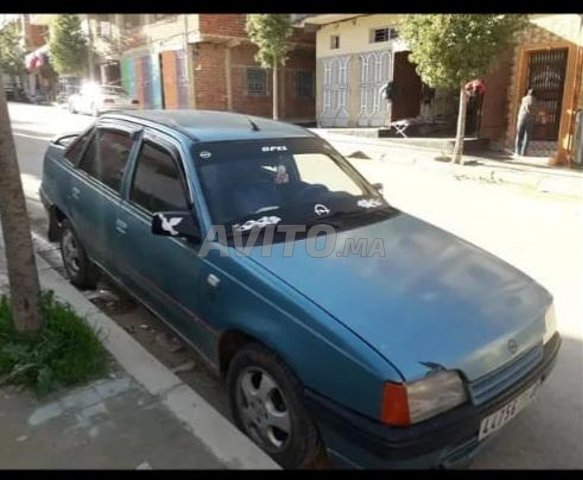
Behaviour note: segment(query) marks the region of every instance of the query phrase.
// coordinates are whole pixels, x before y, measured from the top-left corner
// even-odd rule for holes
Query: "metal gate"
[[[358,117],[358,125],[365,127],[375,127],[384,126],[388,111],[387,101],[380,96],[380,90],[385,83],[392,79],[392,53],[389,51],[376,51],[360,54],[360,111]]]
[[[533,140],[546,141],[557,141],[562,111],[562,102],[568,50],[566,48],[530,52],[528,60],[527,88],[534,88],[537,101],[537,111],[535,124],[533,132]]]
[[[350,60],[351,56],[335,56],[320,60],[324,74],[323,79],[323,87],[322,110],[320,120],[321,127],[344,127],[348,126],[348,76]]]

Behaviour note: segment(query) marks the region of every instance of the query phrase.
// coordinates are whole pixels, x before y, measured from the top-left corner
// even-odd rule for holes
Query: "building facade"
[[[121,54],[121,76],[123,84],[130,94],[135,95],[146,108],[190,108],[232,111],[270,117],[272,113],[272,73],[258,65],[254,58],[256,47],[250,42],[245,31],[246,14],[200,14],[196,15],[123,15],[128,23],[123,30],[127,32],[130,28],[142,32],[137,42]],[[290,121],[311,122],[315,117],[314,103],[315,93],[315,34],[297,28],[291,40],[291,49],[287,63],[279,72],[280,90],[280,118]]]
[[[502,55],[497,69],[491,76],[487,85],[482,116],[481,136],[489,138],[494,145],[501,149],[512,149],[516,132],[516,119],[521,99],[529,88],[534,88],[537,99],[536,121],[527,155],[540,157],[552,165],[571,165],[573,159],[576,110],[583,107],[582,90],[583,58],[583,14],[538,14],[529,16],[529,27],[520,34],[514,47]]]
[[[318,124],[323,127],[383,127],[394,121],[421,116],[433,117],[450,115],[455,111],[456,97],[449,91],[427,89],[423,84],[412,63],[408,59],[409,52],[406,45],[398,36],[399,14],[332,14],[306,15],[296,14],[296,21],[302,25],[310,25],[317,28],[316,41],[317,73],[317,97],[316,108]],[[382,88],[390,83],[391,97],[390,103],[383,95]]]

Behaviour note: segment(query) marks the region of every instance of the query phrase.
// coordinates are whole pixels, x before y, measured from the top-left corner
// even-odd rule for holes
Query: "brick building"
[[[121,74],[122,82],[130,94],[137,96],[146,108],[188,108],[225,110],[270,117],[272,112],[272,72],[262,68],[253,60],[257,49],[249,40],[244,29],[246,14],[199,14],[195,15],[123,15],[123,21],[127,22],[124,32],[140,30],[142,38],[121,55]],[[280,117],[285,120],[299,122],[312,122],[315,116],[315,34],[297,27],[291,40],[291,49],[287,63],[280,71]],[[185,60],[185,50],[189,53]]]
[[[572,163],[574,148],[573,142],[576,110],[583,107],[583,14],[538,14],[529,16],[530,23],[527,29],[521,33],[514,48],[502,55],[497,70],[486,79],[486,91],[482,109],[481,136],[490,139],[495,147],[512,149],[516,130],[516,119],[520,101],[528,88],[533,87],[537,93],[538,106],[533,138],[529,146],[528,156],[537,156],[553,165],[568,165]]]

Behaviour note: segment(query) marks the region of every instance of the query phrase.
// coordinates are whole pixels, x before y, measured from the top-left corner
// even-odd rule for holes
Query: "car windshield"
[[[99,91],[103,94],[109,95],[126,96],[127,96],[127,93],[122,89],[124,88],[113,86],[101,86]]]
[[[373,212],[389,208],[381,194],[367,182],[337,153],[321,139],[285,139],[278,141],[236,141],[199,144],[194,147],[194,156],[212,220],[214,225],[224,225],[228,231],[245,230],[242,226],[250,225],[259,226],[273,223],[305,225],[329,219],[339,223],[350,218],[367,216],[374,217]]]

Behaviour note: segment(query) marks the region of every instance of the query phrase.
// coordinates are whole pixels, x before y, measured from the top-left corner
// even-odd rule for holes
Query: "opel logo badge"
[[[508,345],[508,350],[511,354],[515,354],[516,353],[518,349],[518,345],[516,341],[514,339],[510,339],[508,342],[507,347]]]
[[[314,207],[314,212],[319,216],[326,215],[330,213],[330,211],[325,205],[321,204],[316,204]]]

